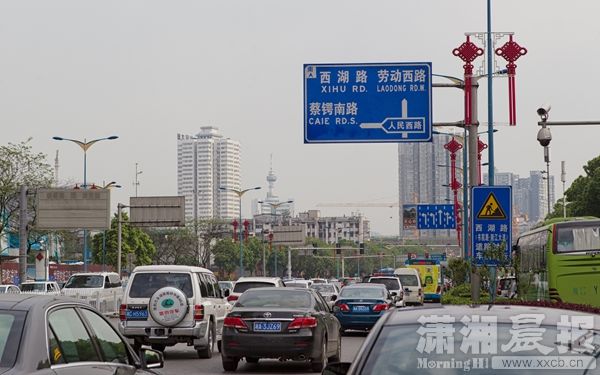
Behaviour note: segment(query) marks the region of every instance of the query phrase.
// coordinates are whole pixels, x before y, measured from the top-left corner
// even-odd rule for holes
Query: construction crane
[[[318,203],[316,207],[387,207],[391,208],[395,207],[399,207],[399,202],[389,203],[367,202],[340,202],[338,203]]]

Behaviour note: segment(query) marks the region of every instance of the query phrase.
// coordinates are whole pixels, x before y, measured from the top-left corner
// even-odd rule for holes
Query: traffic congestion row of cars
[[[595,367],[600,351],[600,321],[597,315],[537,307],[487,306],[483,308],[465,306],[403,307],[422,304],[419,283],[412,280],[411,275],[373,275],[357,282],[347,282],[342,288],[328,280],[282,280],[278,278],[244,277],[235,282],[221,283],[210,270],[198,267],[180,266],[142,266],[135,269],[126,285],[122,303],[119,307],[119,320],[115,327],[96,309],[82,301],[53,295],[6,294],[0,297],[0,374],[140,374],[151,373],[164,365],[163,354],[167,347],[180,343],[193,347],[200,358],[211,358],[218,349],[224,371],[235,371],[241,361],[257,364],[263,359],[305,361],[312,371],[330,375],[357,374],[399,374],[420,371],[426,373],[462,373],[467,370],[475,374],[493,370],[491,352],[500,348],[508,354],[518,357],[536,350],[545,355],[554,348],[567,347],[561,353],[575,351],[578,367],[569,369],[576,373],[595,374],[600,370]],[[370,333],[352,362],[341,363],[342,337],[347,330],[364,330]],[[502,374],[529,374],[521,368],[504,368]],[[546,369],[548,373],[565,373],[563,368]],[[574,325],[567,329],[560,327],[570,323]]]

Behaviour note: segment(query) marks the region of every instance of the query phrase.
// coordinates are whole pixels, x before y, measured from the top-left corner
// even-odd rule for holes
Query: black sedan
[[[391,310],[380,319],[363,343],[352,363],[345,362],[328,364],[322,375],[347,375],[370,374],[384,375],[419,374],[468,374],[485,375],[489,374],[520,375],[580,374],[585,375],[600,374],[600,314],[551,308],[527,306],[487,305],[474,307],[446,305],[438,307]]]
[[[235,371],[241,358],[244,357],[248,363],[257,363],[260,358],[278,358],[284,360],[302,360],[309,361],[313,371],[320,372],[329,361],[339,361],[341,350],[340,323],[331,313],[327,304],[317,292],[311,289],[289,288],[260,288],[248,290],[242,294],[224,321],[221,352],[223,368],[227,371]]]
[[[151,369],[163,367],[162,353],[148,349],[142,350],[141,360],[125,340],[102,315],[88,305],[66,297],[43,295],[4,294],[0,296],[0,374],[6,375],[21,374],[48,374],[71,375],[79,374],[98,375],[121,374],[125,375],[142,374],[155,374]]]

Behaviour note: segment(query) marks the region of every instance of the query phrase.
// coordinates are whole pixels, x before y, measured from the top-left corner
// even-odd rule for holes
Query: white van
[[[120,323],[118,327],[121,333],[133,342],[136,352],[143,345],[150,345],[154,350],[164,351],[167,346],[184,343],[195,348],[200,358],[211,358],[215,344],[220,348],[220,344],[224,318],[231,308],[224,298],[228,295],[229,289],[223,293],[213,272],[201,267],[166,265],[137,266],[130,277],[126,287],[124,299],[119,311]]]
[[[424,296],[422,287],[418,271],[414,269],[410,268],[397,268],[394,272],[394,276],[398,277],[404,289],[404,301],[406,305],[412,304],[419,305],[423,305]]]
[[[63,295],[84,300],[92,306],[96,308],[102,313],[116,313],[123,299],[123,290],[121,286],[121,281],[117,273],[111,272],[99,272],[97,273],[76,273],[71,275],[63,287],[62,292]]]

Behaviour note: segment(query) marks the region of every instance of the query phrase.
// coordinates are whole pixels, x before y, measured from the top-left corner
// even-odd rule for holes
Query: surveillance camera
[[[552,138],[551,134],[550,129],[546,128],[547,127],[543,127],[538,131],[537,138],[537,139],[541,146],[546,147],[549,145]]]
[[[551,110],[551,106],[548,104],[544,104],[539,108],[537,109],[537,113],[542,119],[543,120],[547,119],[549,111]]]

